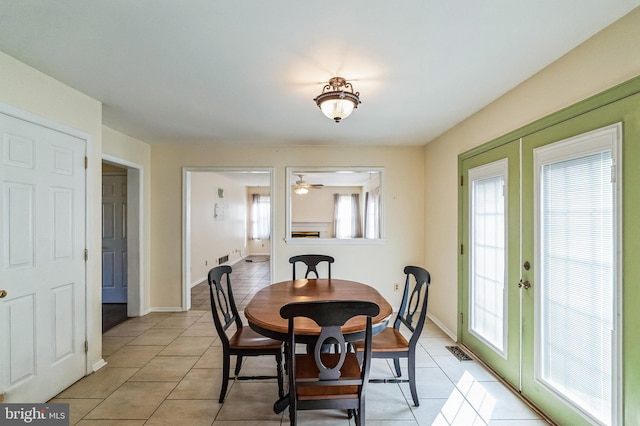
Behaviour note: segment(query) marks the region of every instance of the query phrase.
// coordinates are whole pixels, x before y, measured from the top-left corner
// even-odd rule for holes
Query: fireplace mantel
[[[291,232],[319,232],[319,238],[331,238],[331,222],[292,222]]]

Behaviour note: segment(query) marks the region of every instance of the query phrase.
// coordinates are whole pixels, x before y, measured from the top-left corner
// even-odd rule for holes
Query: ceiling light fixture
[[[303,195],[309,192],[308,188],[304,187],[298,187],[294,189],[294,191],[296,194]]]
[[[351,84],[341,77],[332,77],[329,81],[323,88],[322,93],[313,99],[322,111],[324,115],[338,123],[344,118],[348,117],[355,108],[361,103],[359,99],[359,92],[354,92]]]

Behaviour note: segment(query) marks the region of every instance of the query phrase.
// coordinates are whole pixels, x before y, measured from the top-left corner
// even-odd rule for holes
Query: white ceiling
[[[319,145],[422,145],[468,117],[640,4],[640,0],[434,0],[410,1],[356,0],[337,2],[286,0],[0,0],[0,50],[104,103],[103,124],[146,142],[174,142]],[[361,94],[362,105],[348,118],[337,124],[323,116],[313,100],[330,76],[345,76]]]

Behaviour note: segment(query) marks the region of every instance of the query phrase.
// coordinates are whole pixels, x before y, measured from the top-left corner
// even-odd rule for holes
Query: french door
[[[460,289],[461,341],[521,393],[561,424],[619,424],[621,337],[619,320],[621,313],[621,232],[620,191],[623,124],[613,121],[620,106],[610,106],[584,115],[462,160],[461,215],[461,284]]]
[[[520,306],[518,289],[511,284],[519,281],[520,207],[520,188],[519,143],[511,143],[488,151],[463,161],[462,200],[463,233],[467,238],[460,249],[467,261],[462,263],[462,274],[468,281],[460,290],[464,306],[461,310],[462,326],[462,342],[485,360],[506,379],[513,384],[519,384],[520,368]]]
[[[534,291],[523,295],[523,318],[532,318],[533,328],[524,326],[521,391],[563,424],[619,424],[619,380],[621,351],[619,318],[621,313],[621,266],[618,255],[621,245],[620,200],[622,123],[616,123],[582,133],[577,132],[593,126],[593,121],[582,117],[551,131],[543,131],[522,140],[523,175],[533,176],[523,182],[523,193],[534,196],[523,197],[522,210],[523,225],[522,242],[522,256],[533,259],[534,267],[530,276],[535,285]],[[569,137],[556,141],[560,133]]]

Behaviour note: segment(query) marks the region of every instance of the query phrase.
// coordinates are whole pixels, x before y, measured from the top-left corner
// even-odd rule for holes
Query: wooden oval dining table
[[[292,302],[334,300],[354,300],[374,302],[380,307],[380,313],[372,321],[375,333],[385,327],[393,311],[391,306],[386,300],[374,287],[358,282],[334,278],[332,279],[301,279],[278,282],[259,290],[245,307],[244,314],[251,328],[263,335],[282,341],[286,340],[288,323],[280,315],[281,307]],[[345,323],[341,330],[348,340],[357,340],[362,338],[365,328],[365,317],[355,317]],[[307,341],[312,342],[320,334],[320,328],[311,319],[301,318],[296,323],[296,334],[309,337]]]

